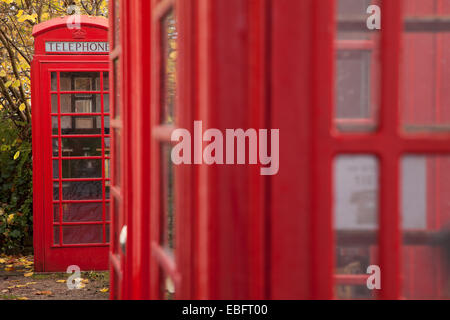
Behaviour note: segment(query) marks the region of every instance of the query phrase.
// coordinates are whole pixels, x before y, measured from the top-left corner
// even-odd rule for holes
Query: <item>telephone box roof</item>
[[[69,19],[69,18],[73,16],[67,16],[63,17],[60,17],[49,20],[36,25],[33,28],[32,35],[35,37],[44,32],[47,32],[51,30],[66,27]],[[81,26],[87,26],[108,29],[108,19],[102,17],[94,16],[81,15],[79,22]]]

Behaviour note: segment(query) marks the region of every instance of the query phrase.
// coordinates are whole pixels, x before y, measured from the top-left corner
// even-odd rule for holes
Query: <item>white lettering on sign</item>
[[[109,53],[109,42],[45,42],[45,51],[49,53]]]

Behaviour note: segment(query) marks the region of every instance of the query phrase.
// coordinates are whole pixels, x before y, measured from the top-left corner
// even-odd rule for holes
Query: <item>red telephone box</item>
[[[69,265],[77,265],[82,270],[106,270],[108,265],[109,227],[110,223],[109,206],[110,128],[108,44],[108,22],[105,18],[82,16],[74,16],[54,19],[34,26],[33,33],[35,39],[35,54],[32,66],[33,150],[34,233],[35,271],[65,271]]]
[[[450,297],[449,219],[450,115],[449,74],[450,48],[448,44],[450,0],[167,0],[137,1],[110,0],[111,36],[114,40],[114,52],[111,57],[114,74],[115,139],[113,224],[116,244],[112,247],[112,298],[177,299],[441,299]],[[192,132],[194,120],[202,120],[205,127],[223,130],[227,128],[280,128],[280,170],[276,176],[261,177],[256,166],[173,165],[170,161],[171,134],[175,128],[185,128]],[[381,6],[381,30],[368,30],[366,22],[370,5]],[[372,290],[367,286],[368,266],[379,266],[381,273],[381,288]],[[128,236],[118,239],[128,229]]]

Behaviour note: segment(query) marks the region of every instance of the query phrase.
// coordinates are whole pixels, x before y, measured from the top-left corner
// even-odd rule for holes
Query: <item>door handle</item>
[[[120,247],[123,253],[126,254],[126,250],[127,236],[127,225],[124,225],[121,230],[119,238],[119,241]]]

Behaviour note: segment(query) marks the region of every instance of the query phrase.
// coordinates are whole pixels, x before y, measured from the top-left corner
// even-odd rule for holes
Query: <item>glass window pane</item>
[[[51,97],[51,112],[55,114],[58,113],[58,95],[56,94],[52,94]]]
[[[177,91],[177,41],[178,35],[176,18],[172,9],[163,19],[161,28],[162,36],[162,69],[162,89],[161,87],[162,103],[161,122],[164,123],[169,124],[174,122]]]
[[[59,203],[55,203],[54,205],[53,203],[53,207],[54,219],[53,217],[54,222],[59,222]]]
[[[59,155],[59,143],[58,138],[53,138],[52,141],[52,147],[53,157],[58,157]]]
[[[107,180],[105,182],[105,198],[108,199],[110,198],[110,182],[111,181]]]
[[[104,113],[109,113],[110,111],[109,98],[109,94],[105,94],[103,95],[104,103]]]
[[[103,91],[108,91],[109,89],[109,73],[107,72],[103,72]]]
[[[104,160],[105,170],[105,178],[108,179],[110,178],[110,159],[106,159]]]
[[[100,203],[63,203],[62,207],[63,215],[63,222],[75,222],[98,221],[103,221],[103,203],[99,202]]]
[[[450,201],[450,156],[434,156],[410,155],[403,158],[401,165],[402,169],[401,176],[403,247],[402,255],[403,259],[403,299],[450,299]]]
[[[114,162],[114,185],[120,188],[121,184],[121,139],[120,133],[118,131],[114,131],[114,158],[113,156]]]
[[[55,200],[59,200],[59,182],[54,182],[53,185],[53,199]]]
[[[365,0],[338,0],[337,13],[337,36],[336,42],[335,99],[335,109],[334,113],[336,130],[343,132],[364,132],[376,130],[378,125],[379,87],[380,59],[379,30],[368,30],[367,21],[370,15],[367,10],[371,4],[380,3],[379,1]]]
[[[371,265],[376,265],[378,260],[377,253],[378,221],[379,165],[376,157],[368,155],[343,155],[336,158],[334,164],[334,226],[336,234],[336,298],[341,299],[370,299],[375,298],[375,293],[367,288],[367,268]],[[360,284],[356,285],[350,281],[350,276],[359,275]]]
[[[100,72],[60,72],[60,91],[100,91]]]
[[[63,200],[102,200],[102,181],[82,181],[70,182],[64,181],[62,184],[62,192]]]
[[[53,179],[58,179],[59,177],[59,160],[53,160]]]
[[[90,134],[101,135],[101,126],[98,126],[99,121],[101,123],[101,116],[62,116],[61,119],[62,135],[79,135]]]
[[[108,157],[110,156],[110,140],[112,139],[108,138],[106,138],[104,139],[105,145],[105,156]]]
[[[96,138],[96,137],[92,138],[88,137],[89,138],[61,138],[62,146],[62,155],[69,157],[81,157],[98,156],[102,155],[101,137]]]
[[[175,208],[175,191],[174,193],[175,183],[174,167],[171,158],[171,153],[172,147],[167,144],[163,144],[161,148],[161,165],[162,199],[162,215],[161,220],[162,225],[161,240],[161,245],[171,250],[175,249],[176,242],[175,239],[175,225],[176,221]]]
[[[105,226],[105,238],[107,243],[111,242],[110,241],[110,226],[111,225],[107,224]]]
[[[110,219],[110,202],[106,202],[105,205],[105,217],[106,221],[109,221]],[[107,237],[107,240],[109,240],[109,237]]]
[[[52,91],[56,92],[57,90],[57,72],[51,72],[51,91]]]
[[[61,113],[101,113],[101,94],[61,94]]]
[[[70,159],[72,160],[62,159],[62,177],[67,179],[74,178],[102,178],[102,159]]]
[[[58,118],[59,117],[55,116],[50,117],[52,118],[52,133],[53,135],[57,135],[59,134],[58,125]]]
[[[104,119],[105,130],[105,134],[110,134],[110,118],[109,116],[105,116]]]
[[[120,70],[120,66],[119,59],[115,59],[114,62],[113,66],[114,72],[114,95],[115,93],[114,100],[114,110],[113,110],[115,118],[120,119],[121,113],[121,103],[120,98],[121,100],[121,95],[120,91],[121,89],[119,85],[120,83],[120,75],[121,77]]]
[[[92,243],[94,244],[103,243],[103,225],[79,225],[77,226],[63,226],[62,230],[63,232],[63,244],[83,244]]]
[[[401,104],[403,131],[407,133],[428,132],[450,132],[450,75],[448,71],[450,67],[450,29],[447,21],[450,14],[450,7],[446,1],[423,1],[411,0],[405,2],[404,8],[405,24],[405,30],[403,34],[403,41],[401,79]]]

